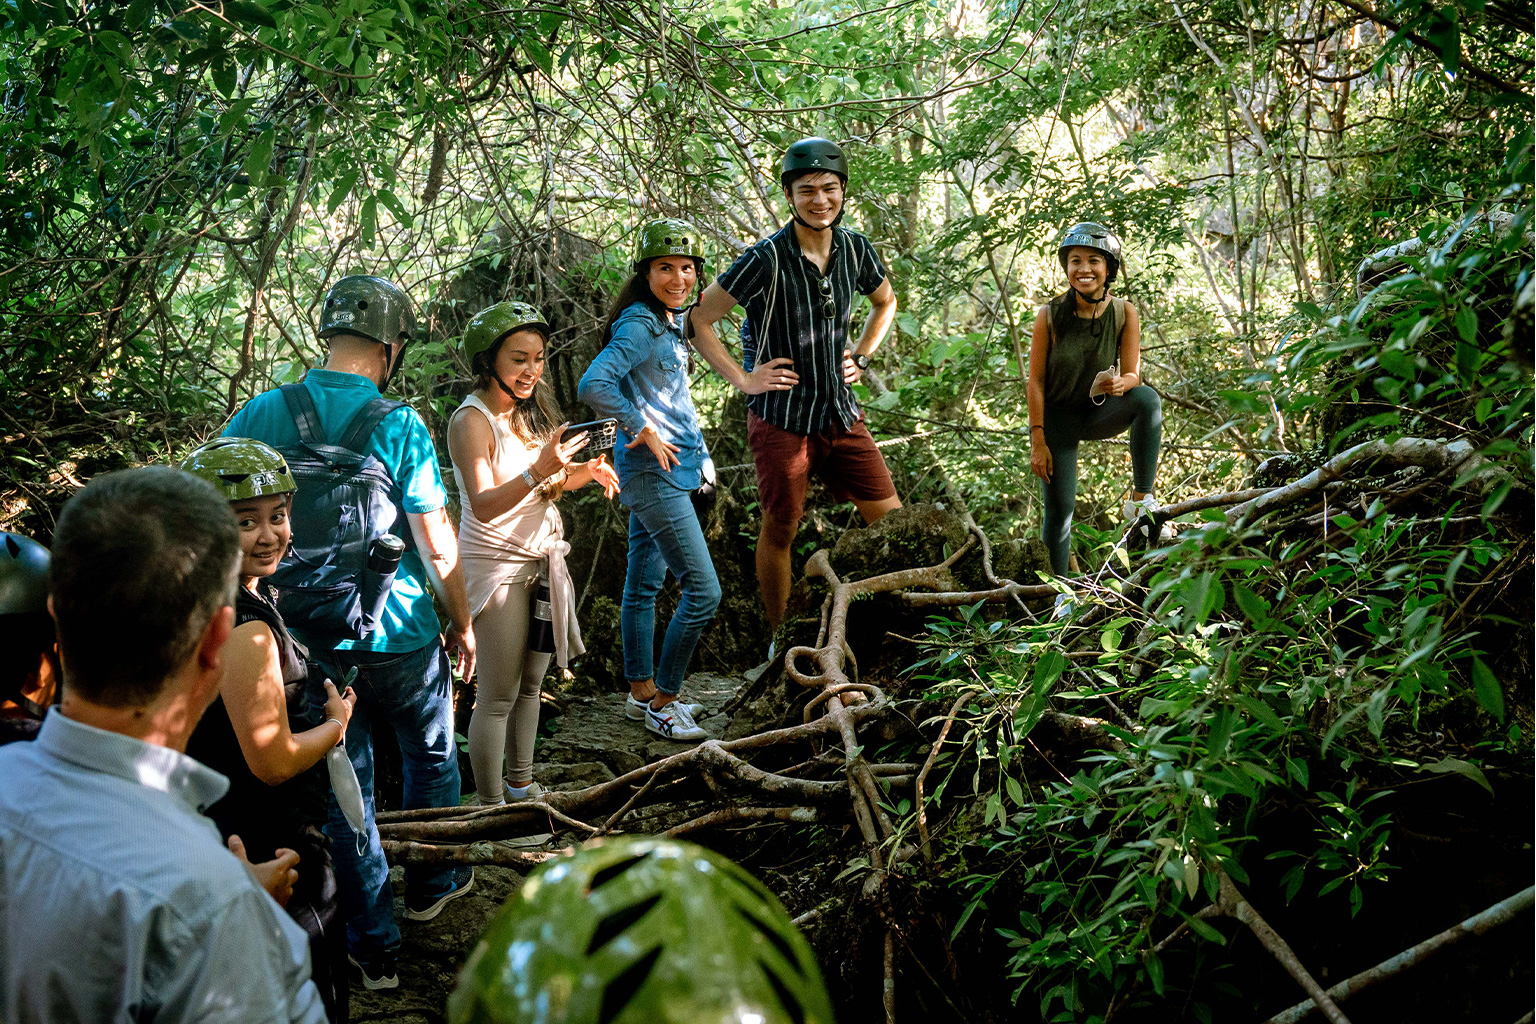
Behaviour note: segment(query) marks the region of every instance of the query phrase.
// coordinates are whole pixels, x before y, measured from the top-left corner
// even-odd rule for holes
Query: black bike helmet
[[[58,679],[59,672],[54,653],[54,626],[47,609],[50,556],[48,550],[36,541],[19,534],[0,532],[0,701],[14,702],[29,717],[0,722],[0,742],[31,737],[47,709],[26,694],[38,680],[40,657],[47,657],[52,663],[54,680]]]
[[[36,541],[19,534],[7,532],[0,534],[0,615],[47,613],[48,581],[50,558],[48,550]]]
[[[843,150],[836,143],[821,137],[808,137],[793,143],[785,152],[781,165],[781,186],[788,191],[794,180],[808,173],[829,172],[837,174],[845,186],[849,179],[848,162]]]

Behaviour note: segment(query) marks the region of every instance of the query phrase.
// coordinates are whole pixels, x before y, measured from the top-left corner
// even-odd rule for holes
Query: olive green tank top
[[[1047,360],[1045,379],[1045,400],[1047,405],[1078,406],[1090,404],[1089,390],[1096,375],[1118,362],[1120,338],[1125,322],[1125,299],[1113,296],[1105,311],[1096,321],[1073,316],[1069,329],[1058,335],[1055,331],[1054,310],[1047,311],[1053,337]]]

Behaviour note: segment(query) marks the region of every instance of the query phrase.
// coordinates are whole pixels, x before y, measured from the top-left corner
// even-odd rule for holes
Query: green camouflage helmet
[[[386,279],[368,275],[351,275],[338,280],[327,293],[322,311],[318,337],[325,340],[339,333],[356,334],[382,344],[400,344],[410,341],[416,330],[416,320],[410,299],[402,289]]]
[[[793,180],[808,173],[819,172],[831,172],[837,174],[846,187],[849,177],[847,158],[840,146],[824,138],[810,137],[795,142],[786,151],[781,164],[781,186],[788,190]]]
[[[833,1024],[830,1001],[811,950],[778,901],[763,885],[729,860],[697,846],[672,840],[623,837],[590,842],[570,856],[548,861],[533,873],[495,916],[467,960],[448,1005],[449,1024],[742,1024]]]
[[[706,263],[698,231],[686,221],[675,219],[662,219],[647,223],[641,228],[633,265],[637,272],[647,260],[664,256],[686,256],[694,259],[699,275],[703,275]]]
[[[1060,240],[1057,248],[1059,263],[1066,270],[1068,250],[1074,247],[1086,247],[1104,252],[1109,264],[1105,284],[1113,284],[1122,259],[1120,240],[1109,228],[1094,222],[1080,222],[1067,229]]]
[[[536,328],[547,341],[551,332],[549,324],[534,306],[523,301],[507,300],[483,309],[472,318],[464,332],[462,344],[466,361],[472,365],[476,356],[492,348],[507,335],[526,328]]]
[[[0,534],[0,615],[46,614],[50,557],[48,549],[36,541],[21,534],[6,532]]]
[[[296,483],[283,456],[265,443],[248,438],[224,437],[207,443],[196,449],[182,462],[180,469],[210,482],[231,502],[251,498],[289,493],[296,490]]]

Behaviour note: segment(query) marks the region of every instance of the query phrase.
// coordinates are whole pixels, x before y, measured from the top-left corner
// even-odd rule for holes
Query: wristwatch
[[[854,364],[860,371],[868,370],[870,363],[870,356],[860,353],[851,353],[851,357]]]

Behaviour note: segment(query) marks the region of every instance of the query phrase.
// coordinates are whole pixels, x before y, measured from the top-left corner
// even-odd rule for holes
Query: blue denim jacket
[[[678,447],[677,457],[681,462],[662,478],[680,489],[695,490],[701,483],[701,466],[708,456],[688,386],[688,351],[679,327],[668,324],[643,303],[638,302],[625,309],[613,326],[613,337],[581,377],[577,396],[600,416],[616,418],[620,429],[614,452],[615,467],[622,482],[639,473],[662,471],[655,457],[644,444],[628,450],[626,446],[650,423],[662,439]]]

